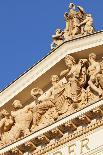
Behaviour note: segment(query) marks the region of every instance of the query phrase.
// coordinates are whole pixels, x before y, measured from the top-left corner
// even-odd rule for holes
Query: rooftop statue
[[[69,11],[64,14],[64,18],[66,23],[66,26],[64,30],[62,31],[61,29],[57,29],[56,31],[56,35],[54,35],[52,36],[53,40],[53,42],[51,46],[51,49],[53,49],[57,47],[59,45],[64,41],[67,40],[71,40],[71,39],[79,37],[85,35],[92,34],[94,31],[93,23],[93,19],[91,14],[87,14],[81,6],[75,6],[75,4],[71,3],[69,5]]]
[[[55,35],[52,35],[53,43],[51,45],[51,49],[52,49],[58,46],[62,43],[63,43],[64,37],[63,36],[64,32],[60,29],[58,29],[57,28],[56,33]]]

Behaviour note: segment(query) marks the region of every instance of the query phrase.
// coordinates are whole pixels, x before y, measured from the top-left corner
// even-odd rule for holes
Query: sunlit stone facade
[[[71,3],[69,6],[70,12],[65,14],[66,26],[65,31],[57,30],[55,35],[53,35],[53,40],[51,53],[34,66],[9,86],[4,90],[0,94],[0,108],[1,112],[0,129],[0,154],[5,155],[103,155],[103,32],[94,32],[93,25],[92,16],[84,14],[84,9],[78,5],[78,12],[75,11],[75,5]],[[75,23],[73,28],[70,26]],[[71,18],[71,12],[73,16]]]

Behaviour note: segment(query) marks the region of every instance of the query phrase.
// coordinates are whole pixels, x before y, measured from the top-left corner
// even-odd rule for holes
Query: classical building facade
[[[72,3],[70,3],[68,12],[64,14],[66,25],[65,30],[57,29],[56,34],[52,36],[53,42],[51,45],[51,52],[44,58],[25,73],[0,93],[0,154],[3,155],[103,155],[103,31],[95,32],[93,21],[91,14],[87,14],[85,10],[80,6],[76,6]]]

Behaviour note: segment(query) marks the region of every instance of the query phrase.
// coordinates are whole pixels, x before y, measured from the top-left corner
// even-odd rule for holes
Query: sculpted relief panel
[[[64,60],[66,65],[67,69],[62,71],[59,75],[52,75],[50,79],[52,84],[52,86],[46,95],[42,92],[44,91],[39,88],[35,88],[31,90],[31,96],[33,97],[34,101],[28,105],[24,107],[23,108],[22,104],[20,100],[15,100],[12,104],[14,111],[11,111],[10,115],[5,109],[0,112],[0,145],[1,147],[5,145],[9,144],[38,130],[49,125],[65,116],[69,115],[76,111],[81,109],[86,106],[87,106],[103,97],[103,61],[98,61],[96,60],[96,56],[94,53],[90,53],[88,59],[80,59],[77,63],[76,61],[71,55],[67,55]],[[63,78],[66,78],[65,82],[61,82]]]

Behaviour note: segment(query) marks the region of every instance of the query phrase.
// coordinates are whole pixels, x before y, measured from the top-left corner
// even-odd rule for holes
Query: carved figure
[[[94,32],[93,23],[93,19],[91,15],[92,14],[86,14],[86,19],[83,20],[85,21],[81,22],[79,26],[83,26],[84,24],[84,30],[82,30],[82,34],[88,35],[86,34],[92,34]]]
[[[81,34],[82,34],[83,28],[83,26],[79,24],[83,22],[86,17],[85,11],[84,10],[81,6],[77,6],[78,10],[79,9],[78,13],[75,9],[77,7],[72,3],[70,3],[69,8],[70,9],[68,13],[66,12],[64,15],[64,16],[66,23],[66,27],[64,31],[65,32],[64,35],[65,40],[67,38],[72,38]],[[68,37],[67,35],[68,33]]]
[[[101,71],[100,74],[97,75],[97,79],[102,90],[103,90],[103,59],[102,62],[100,62]],[[103,97],[103,93],[102,91],[102,95]]]
[[[31,92],[33,92],[33,96],[35,100],[36,102],[37,100],[38,105],[37,103],[36,107],[33,108],[33,124],[31,130],[31,131],[35,131],[36,130],[40,128],[38,127],[40,123],[40,121],[42,117],[50,108],[54,107],[54,103],[53,99],[46,99],[42,101],[38,100],[38,97],[42,95],[43,93],[43,91],[42,90],[38,88],[34,88]]]
[[[84,33],[84,24],[82,25],[79,24],[82,23],[86,18],[86,14],[83,7],[79,6],[77,6],[78,10],[79,10],[76,15],[77,15],[78,20],[79,18],[79,22],[78,26],[80,29],[80,35],[83,35]]]
[[[25,136],[29,134],[31,132],[29,131],[30,125],[31,123],[33,118],[32,111],[31,112],[32,108],[36,105],[34,103],[26,106],[23,108],[22,109],[22,105],[20,101],[19,100],[15,100],[13,103],[13,105],[16,111],[12,111],[11,114],[12,118],[13,116],[14,121],[14,125],[9,132],[6,132],[2,137],[2,142],[5,144],[11,143],[11,142],[16,140],[22,136],[20,135],[24,135]]]
[[[64,39],[66,40],[71,39],[75,37],[79,37],[78,36],[90,34],[94,32],[93,22],[93,18],[92,18],[91,14],[86,14],[83,8],[84,7],[78,6],[77,5],[77,9],[80,11],[76,11],[76,6],[72,3],[70,3],[69,8],[69,12],[67,12],[64,14],[64,18],[66,22],[66,27],[64,31]]]
[[[63,84],[61,83],[59,83],[59,77],[56,75],[52,75],[51,78],[52,83],[52,87],[50,91],[48,96],[50,97],[48,98],[53,98],[55,100],[55,104],[56,110],[57,111],[59,115],[64,114],[68,109],[68,104],[69,104],[67,100],[66,101],[65,92],[65,88]]]
[[[65,93],[65,89],[59,82],[59,77],[56,75],[52,75],[51,79],[52,83],[52,85],[53,85],[48,94],[46,98],[37,105],[36,108],[34,108],[33,122],[32,131],[37,130],[35,129],[39,128],[42,124],[42,127],[44,127],[43,125],[45,125],[49,124],[54,121],[54,120],[58,118],[58,116],[65,113],[68,109],[68,104],[69,104],[67,100],[66,101]],[[49,122],[46,120],[48,117]],[[44,122],[45,119],[45,124]]]
[[[87,102],[87,98],[85,97],[86,95],[85,89],[83,89],[83,86],[86,82],[86,69],[85,64],[87,61],[86,59],[82,60],[81,59],[77,65],[76,62],[74,58],[72,56],[68,55],[65,57],[65,61],[66,65],[68,68],[67,70],[62,71],[60,75],[63,76],[64,74],[68,82],[65,87],[66,91],[67,99],[68,97],[75,106],[76,104],[76,108],[77,107],[82,104],[86,104]]]
[[[76,15],[77,15],[77,16],[81,23],[86,17],[86,14],[83,7],[79,6],[77,6],[78,10],[79,10]]]
[[[73,19],[76,14],[75,7],[76,6],[72,3],[70,3],[69,8],[70,9],[68,13],[66,12],[64,15],[65,20],[66,22],[66,26],[65,31],[68,31],[68,35],[71,36],[72,34],[73,27],[74,21],[74,19]]]
[[[1,114],[0,127],[0,139],[1,137],[4,133],[5,132],[9,131],[11,128],[14,122],[11,116],[9,116],[9,114],[4,108],[0,113]]]
[[[63,37],[64,32],[60,29],[58,29],[57,28],[56,33],[57,34],[53,35],[52,34],[53,42],[51,45],[51,49],[53,49],[63,43],[64,38]]]
[[[73,27],[73,31],[72,29],[71,36],[73,37],[81,33],[79,26],[78,26],[80,22],[78,18],[77,19],[77,15],[76,14],[73,18],[74,22]]]
[[[101,70],[100,69],[100,63],[96,61],[96,55],[94,53],[90,53],[92,54],[89,54],[89,65],[88,72],[90,79],[88,82],[89,85],[91,89],[95,92],[100,96],[102,95],[102,92],[99,88],[99,86],[97,81],[97,77]]]

